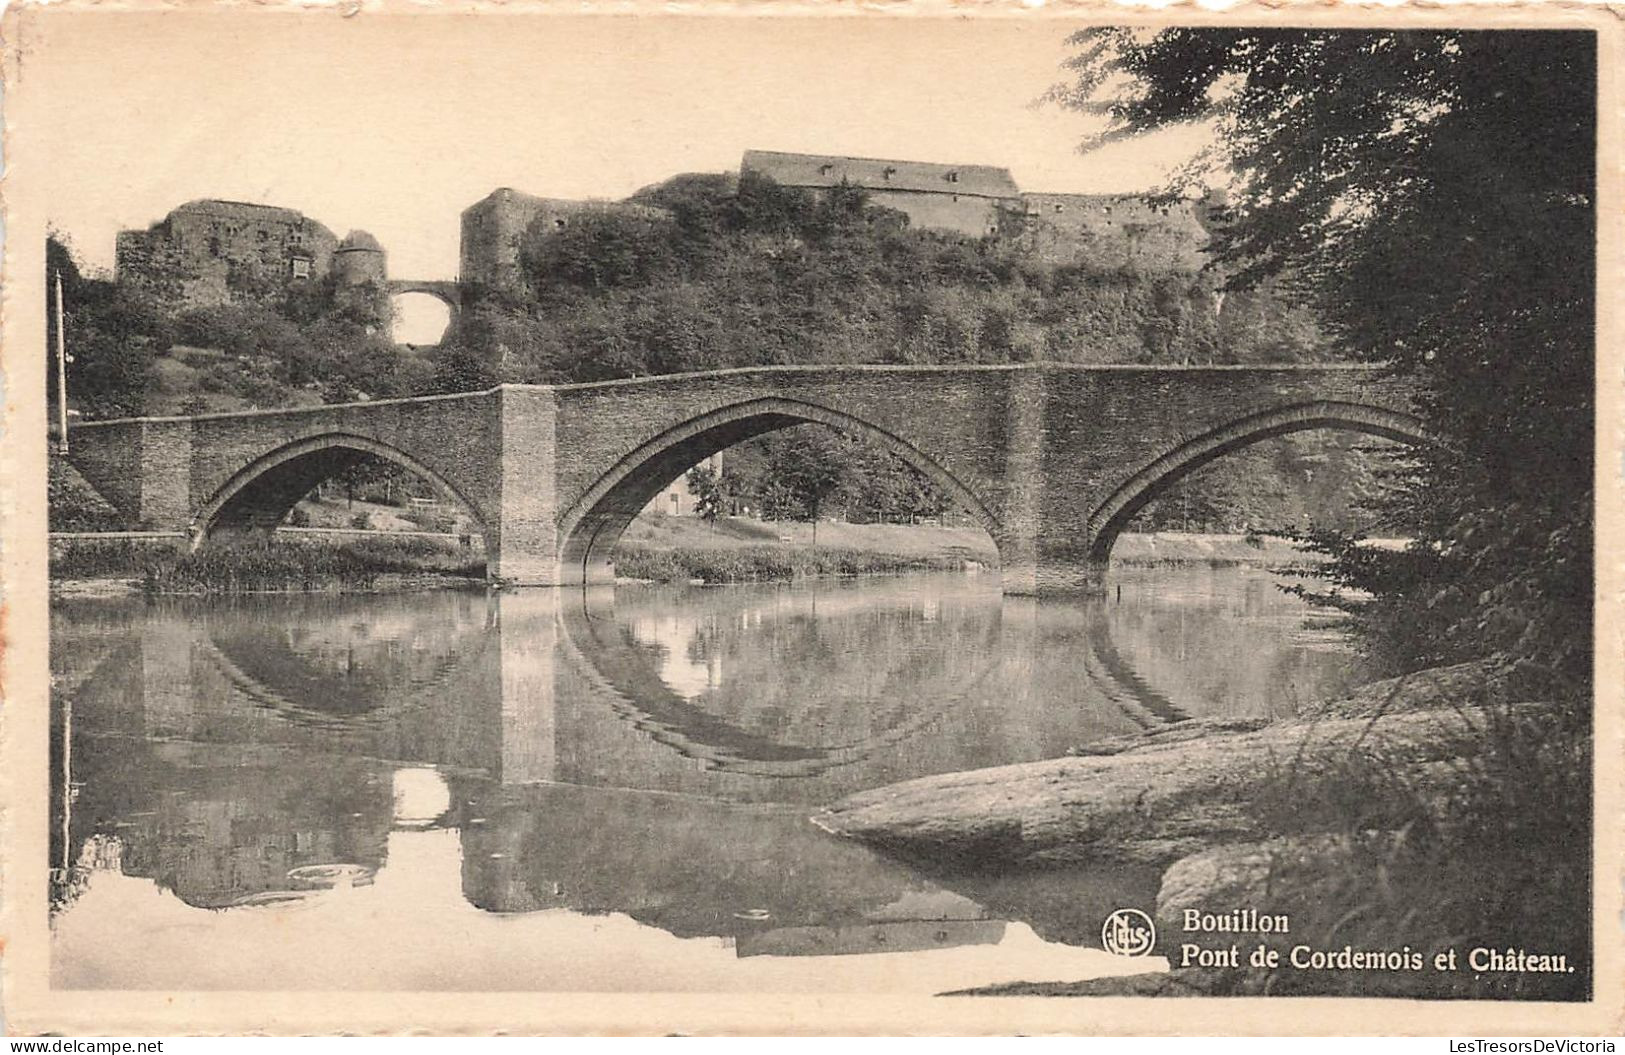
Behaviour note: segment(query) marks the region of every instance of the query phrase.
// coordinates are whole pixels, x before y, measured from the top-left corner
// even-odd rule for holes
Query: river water
[[[1358,680],[1358,663],[1344,641],[1263,569],[1116,568],[1111,597],[1084,602],[1001,598],[996,574],[921,576],[788,586],[692,587],[58,602],[53,609],[53,984],[68,988],[937,992],[1007,981],[1060,981],[1162,968],[1162,960],[1116,958],[1098,948],[1101,921],[1113,908],[1154,905],[1156,869],[1075,869],[1001,876],[924,873],[822,832],[807,819],[822,805],[856,791],[929,774],[1054,757],[1076,744],[1197,716],[1279,715]]]

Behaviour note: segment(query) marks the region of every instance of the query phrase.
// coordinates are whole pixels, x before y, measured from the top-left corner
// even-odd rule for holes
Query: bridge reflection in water
[[[1348,676],[1348,656],[1306,649],[1293,639],[1302,617],[1262,579],[1228,583],[1218,604],[1196,585],[1157,602],[1083,605],[1000,598],[996,582],[949,576],[791,589],[539,591],[370,597],[323,596],[58,607],[54,629],[56,796],[57,929],[65,934],[109,866],[200,908],[237,910],[324,898],[330,889],[380,887],[428,845],[454,857],[459,902],[488,914],[619,913],[678,938],[723,938],[743,958],[994,945],[1007,940],[1006,919],[1064,941],[1085,941],[1108,910],[1154,897],[1155,875],[1124,873],[993,883],[925,876],[820,832],[806,820],[813,807],[853,791],[924,774],[1052,756],[1079,742],[1204,712],[1231,713],[1269,698],[1244,679],[1264,668],[1278,707]],[[1195,654],[1249,656],[1229,672],[1191,674]],[[421,876],[451,873],[420,861]]]

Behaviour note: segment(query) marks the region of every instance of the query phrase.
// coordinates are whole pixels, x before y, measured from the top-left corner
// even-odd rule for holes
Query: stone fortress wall
[[[1225,218],[1227,203],[1222,193],[1210,193],[1206,198],[1154,205],[1137,196],[1036,193],[1022,191],[1007,169],[986,166],[754,151],[745,152],[740,169],[765,175],[784,185],[825,193],[843,184],[864,188],[873,203],[905,212],[913,227],[946,231],[977,238],[992,237],[1013,242],[1042,262],[1062,265],[1086,262],[1103,270],[1122,268],[1197,270],[1207,261],[1203,250],[1214,226]]]
[[[1215,224],[1225,216],[1223,201],[1216,196],[1157,205],[1135,196],[1027,193],[1021,196],[1020,215],[1007,222],[1008,236],[1035,258],[1046,263],[1063,265],[1087,262],[1099,270],[1133,269],[1195,271],[1207,263],[1205,248]]]
[[[761,173],[784,185],[824,194],[843,184],[863,187],[873,203],[905,213],[913,227],[1011,241],[1042,262],[1060,265],[1083,263],[1099,268],[1196,270],[1205,262],[1204,246],[1226,211],[1222,195],[1155,206],[1135,196],[1024,193],[1006,169],[988,166],[748,150],[742,157],[740,171]],[[340,242],[329,229],[295,210],[251,203],[206,199],[184,204],[147,229],[119,232],[116,268],[120,279],[146,288],[183,307],[222,305],[292,285],[335,277],[341,291],[372,285],[396,288],[415,287],[410,281],[390,281],[384,248],[366,231],[353,231]],[[657,218],[665,212],[633,202],[547,198],[501,187],[461,213],[459,284],[483,290],[517,290],[521,283],[520,244],[530,231],[564,229],[580,216],[609,213]]]
[[[116,239],[116,271],[120,280],[149,290],[182,307],[199,307],[229,303],[253,287],[320,279],[328,273],[339,241],[330,229],[294,210],[246,202],[204,199],[185,203],[145,230],[121,230]]]
[[[546,230],[563,230],[579,216],[608,213],[656,217],[665,215],[664,211],[633,203],[602,200],[574,200],[538,197],[509,188],[500,188],[463,211],[461,218],[460,263],[459,281],[477,287],[502,290],[516,289],[522,280],[520,268],[521,242],[534,225],[541,225]]]
[[[219,306],[263,297],[335,277],[340,295],[362,295],[365,288],[387,284],[387,256],[381,244],[370,233],[356,229],[340,240],[325,226],[293,209],[244,202],[204,199],[185,203],[145,230],[124,230],[117,235],[115,265],[118,280],[159,296],[164,302],[182,309]]]
[[[872,203],[906,213],[913,227],[946,230],[972,237],[999,234],[1002,211],[1020,198],[1017,186],[1007,169],[997,167],[747,150],[743,156],[740,170],[766,176],[783,185],[824,193],[843,184],[864,188]]]

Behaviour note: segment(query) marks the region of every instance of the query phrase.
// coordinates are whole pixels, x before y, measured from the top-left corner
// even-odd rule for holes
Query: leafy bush
[[[1373,977],[1355,972],[1237,971],[1224,988],[1236,992],[1582,1000],[1590,991],[1590,845],[1591,753],[1588,717],[1581,708],[1482,699],[1460,701],[1439,716],[1440,723],[1470,723],[1480,734],[1485,750],[1432,764],[1442,771],[1426,773],[1364,749],[1312,766],[1299,759],[1281,760],[1266,773],[1252,810],[1271,832],[1313,840],[1330,833],[1338,848],[1335,868],[1328,868],[1322,852],[1278,855],[1269,878],[1272,910],[1291,916],[1294,937],[1323,948],[1417,949],[1430,964],[1434,953],[1458,949],[1463,970]],[[1475,947],[1562,953],[1574,973],[1475,973],[1466,969],[1465,952]]]
[[[147,568],[172,557],[173,544],[149,542],[137,539],[75,539],[52,542],[49,574],[52,580],[140,577]]]

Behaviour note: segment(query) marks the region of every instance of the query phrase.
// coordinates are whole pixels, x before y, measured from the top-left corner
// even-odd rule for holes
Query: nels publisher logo
[[[1107,917],[1102,929],[1102,942],[1104,950],[1115,955],[1128,956],[1144,956],[1151,952],[1155,944],[1155,928],[1151,919],[1144,913],[1135,909],[1119,909]]]

